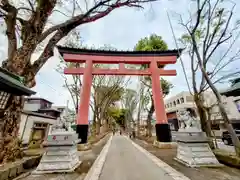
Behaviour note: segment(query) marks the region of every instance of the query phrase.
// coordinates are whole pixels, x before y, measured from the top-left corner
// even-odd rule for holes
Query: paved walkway
[[[117,135],[113,136],[111,144],[100,176],[99,180],[174,180],[169,174],[158,166],[148,157],[134,146],[131,141],[130,141],[123,136]]]

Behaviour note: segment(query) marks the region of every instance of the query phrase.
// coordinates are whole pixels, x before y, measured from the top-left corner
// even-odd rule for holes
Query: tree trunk
[[[100,133],[101,120],[99,119],[97,119],[96,126],[96,135],[99,135]]]
[[[199,115],[202,131],[205,132],[208,137],[211,137],[212,136],[211,132],[211,128],[210,125],[207,120],[207,117],[203,102],[203,100],[198,96],[200,95],[196,94],[194,96],[194,100],[197,107],[197,110]]]
[[[221,96],[217,89],[210,79],[201,61],[198,62],[198,63],[201,69],[201,71],[203,75],[209,86],[213,92],[216,97],[219,107],[220,112],[225,123],[225,125],[227,129],[231,136],[233,144],[234,145],[237,156],[240,157],[240,142],[237,136],[229,119],[225,108],[222,101]],[[198,56],[198,59],[200,59],[200,56],[197,50],[196,52]]]
[[[18,158],[22,158],[22,153],[20,147],[21,143],[18,137],[18,132],[21,119],[21,114],[23,106],[24,98],[23,96],[11,96],[9,100],[5,110],[1,113],[0,117],[1,125],[2,125],[0,130],[2,134],[2,139],[0,143],[0,163],[5,163],[9,161],[14,161]]]
[[[103,123],[104,128],[104,132],[107,132],[108,130],[108,119],[106,117],[104,120],[104,125]]]
[[[92,135],[95,136],[96,136],[96,113],[94,112],[93,118],[92,131]]]
[[[141,105],[141,101],[140,99],[140,103],[138,107],[137,121],[137,136],[141,135],[140,134],[140,115]]]
[[[204,106],[203,101],[199,96],[198,94],[194,94],[194,100],[197,107],[197,109],[200,120],[202,131],[206,133],[207,137],[211,138],[212,136],[211,126],[209,121],[208,121],[206,112]],[[211,141],[209,141],[209,145],[211,149],[215,149],[214,143]]]
[[[152,124],[151,123],[153,114],[155,110],[155,109],[154,105],[153,100],[152,100],[150,109],[148,113],[147,120],[147,134],[145,134],[149,137],[152,137]]]

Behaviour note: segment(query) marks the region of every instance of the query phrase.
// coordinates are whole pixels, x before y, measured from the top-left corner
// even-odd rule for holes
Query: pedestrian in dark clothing
[[[133,129],[132,136],[134,139],[136,136],[136,134],[134,130]]]

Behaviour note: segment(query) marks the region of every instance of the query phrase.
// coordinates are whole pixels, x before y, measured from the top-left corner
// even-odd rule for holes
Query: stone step
[[[47,151],[46,154],[48,156],[52,156],[67,155],[71,155],[78,152],[77,151],[75,148],[75,150],[67,151]]]
[[[204,152],[196,152],[198,153],[194,152],[189,152],[191,153],[185,152],[180,152],[178,153],[187,157],[189,156],[190,157],[197,157],[195,156],[200,157],[212,157],[215,155],[211,152],[207,151],[202,151]]]
[[[69,146],[63,146],[59,145],[57,146],[51,146],[47,147],[47,151],[70,151],[77,148],[77,144]]]
[[[66,170],[71,169],[75,166],[77,165],[75,164],[79,164],[79,161],[77,161],[73,163],[67,163],[63,162],[61,163],[43,163],[38,166],[37,171],[41,171],[46,170],[44,171],[55,170]]]
[[[71,162],[73,160],[78,158],[79,159],[78,155],[76,154],[71,155],[73,156],[44,156],[41,161],[42,162],[52,162],[56,161],[57,162],[61,161],[68,162],[68,161]]]

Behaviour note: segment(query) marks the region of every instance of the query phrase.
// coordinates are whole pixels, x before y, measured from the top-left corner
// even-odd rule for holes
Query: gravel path
[[[160,180],[158,179],[167,180],[173,180],[173,178],[167,174],[164,170],[160,168],[150,159],[144,154],[134,147],[132,143],[122,136],[117,135],[113,137],[112,142],[103,167],[101,175],[99,180]]]

